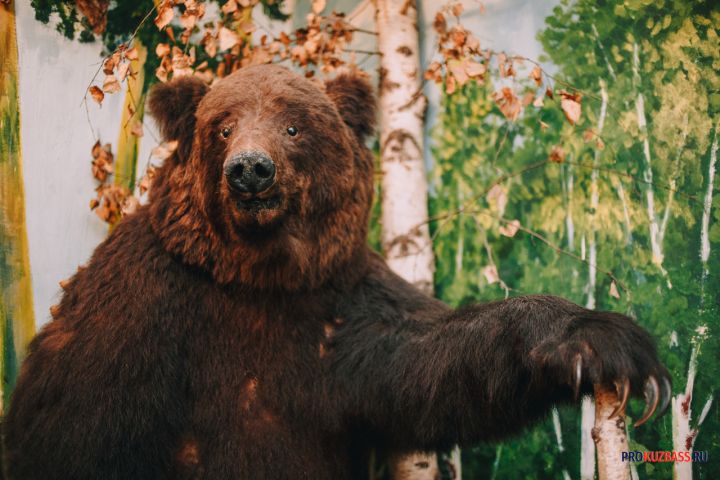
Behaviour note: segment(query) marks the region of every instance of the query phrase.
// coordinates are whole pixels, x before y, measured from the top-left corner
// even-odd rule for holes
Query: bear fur
[[[544,417],[552,407],[592,391],[592,384],[621,385],[626,379],[634,396],[642,393],[646,384],[664,409],[670,394],[667,370],[658,361],[651,337],[630,319],[617,313],[590,311],[554,296],[520,297],[454,311],[396,276],[366,244],[373,189],[373,156],[364,144],[374,129],[375,111],[371,85],[360,74],[349,72],[319,85],[275,65],[244,68],[209,88],[195,78],[182,78],[154,87],[148,105],[165,139],[179,141],[177,150],[160,169],[148,204],[124,219],[69,282],[52,321],[33,340],[4,422],[7,470],[11,479],[366,479],[368,453],[373,446],[396,451],[434,450],[507,438]],[[223,176],[223,166],[239,152],[261,151],[274,161],[277,176],[270,190],[254,195],[234,191]]]

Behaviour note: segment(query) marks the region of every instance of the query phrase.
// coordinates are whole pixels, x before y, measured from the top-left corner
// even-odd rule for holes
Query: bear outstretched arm
[[[558,297],[546,296],[519,297],[465,308],[450,313],[395,276],[384,265],[370,274],[346,310],[347,325],[339,328],[333,339],[332,376],[348,406],[349,417],[385,439],[390,445],[403,449],[425,450],[501,439],[516,433],[546,415],[554,404],[570,402],[580,394],[591,393],[593,384],[616,386],[621,397],[645,394],[648,405],[644,417],[666,408],[671,393],[669,375],[657,358],[655,346],[649,334],[626,316],[617,313],[590,311]]]

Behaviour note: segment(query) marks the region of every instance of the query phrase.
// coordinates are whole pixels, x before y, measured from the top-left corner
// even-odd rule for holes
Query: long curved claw
[[[581,385],[582,365],[582,356],[578,353],[575,358],[575,375],[573,388],[574,394],[574,400],[577,401],[579,397],[580,385]]]
[[[656,410],[658,405],[660,396],[659,387],[657,380],[654,376],[650,376],[646,382],[644,392],[646,403],[646,408],[642,417],[633,425],[637,428],[646,422],[653,414]]]
[[[617,395],[620,400],[620,404],[614,409],[609,418],[612,419],[619,415],[620,413],[624,412],[628,401],[629,395],[631,389],[629,379],[625,378],[622,383],[618,382],[615,383]]]
[[[657,417],[661,417],[667,412],[672,396],[672,389],[670,381],[667,376],[662,377],[661,391],[661,395],[660,404]]]

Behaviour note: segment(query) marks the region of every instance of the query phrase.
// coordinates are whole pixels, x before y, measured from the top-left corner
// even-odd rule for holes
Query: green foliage
[[[80,41],[85,42],[92,41],[94,37],[91,28],[86,20],[80,20],[80,16],[75,6],[75,0],[32,0],[31,4],[35,11],[36,19],[44,23],[48,23],[53,14],[57,14],[58,18],[57,30],[66,37],[70,39],[74,38],[77,31]]]
[[[692,404],[693,426],[710,394],[717,396],[720,372],[719,300],[720,230],[720,195],[715,187],[709,234],[711,254],[706,267],[700,260],[700,236],[711,144],[717,132],[720,101],[719,8],[710,2],[620,1],[563,0],[546,21],[547,28],[538,35],[548,59],[560,69],[557,78],[584,92],[582,117],[576,127],[567,124],[558,105],[548,100],[543,108],[529,106],[515,123],[507,122],[491,99],[493,84],[470,84],[443,101],[440,124],[435,133],[434,196],[431,200],[432,231],[437,259],[436,290],[440,298],[454,305],[505,296],[540,292],[561,295],[584,305],[588,299],[588,264],[575,258],[586,256],[592,234],[597,240],[597,266],[618,280],[620,299],[610,296],[612,278],[598,270],[595,293],[598,308],[628,312],[656,336],[661,357],[673,374],[675,394],[684,391],[692,345],[702,342]],[[565,452],[559,453],[552,422],[548,420],[521,438],[504,443],[495,468],[496,453],[491,446],[464,453],[464,467],[468,478],[559,478],[566,469],[572,478],[579,476],[579,410],[569,408],[560,412]],[[648,450],[672,450],[671,416],[666,416],[630,432],[632,441]],[[665,274],[652,260],[646,195],[653,193],[656,220],[661,225],[666,206],[671,203],[663,245]],[[720,444],[720,416],[715,402],[700,430],[694,449],[714,451]],[[602,137],[605,149],[582,139],[586,129],[598,130],[601,80],[605,85],[610,99]],[[637,465],[641,478],[672,478],[671,464]],[[598,163],[599,208],[594,212],[590,207],[591,165]],[[554,247],[520,229],[512,238],[500,233],[500,228],[516,218],[525,229],[535,232]],[[565,163],[544,162],[555,145],[563,145]],[[712,478],[713,464],[694,464],[696,478]],[[652,182],[648,185],[643,142],[647,137],[652,165]],[[647,128],[639,127],[637,109],[638,95],[643,94]],[[482,272],[493,264],[508,290]],[[628,415],[636,418],[643,407],[640,402],[632,402]],[[697,330],[706,325],[708,334],[701,342]],[[639,59],[637,75],[632,71],[635,50]],[[518,80],[515,89],[528,88],[529,82]]]

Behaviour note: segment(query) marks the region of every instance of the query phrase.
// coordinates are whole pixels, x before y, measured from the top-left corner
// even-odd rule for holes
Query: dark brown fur
[[[556,297],[523,297],[454,311],[426,296],[389,271],[383,260],[365,246],[372,191],[372,157],[363,142],[374,126],[372,91],[365,80],[349,73],[325,85],[325,91],[277,66],[242,69],[208,91],[194,79],[179,80],[156,88],[149,105],[167,138],[180,140],[181,147],[162,169],[148,205],[124,220],[96,250],[88,266],[71,278],[53,321],[33,341],[5,421],[8,469],[12,479],[328,479],[363,478],[367,450],[375,444],[395,449],[432,449],[504,438],[542,418],[553,404],[571,401],[572,362],[578,352],[584,359],[584,393],[596,382],[609,383],[627,376],[638,394],[647,375],[666,375],[648,334],[623,315],[589,311]],[[235,151],[262,147],[277,163],[277,184],[266,194],[281,197],[280,208],[253,212],[237,208],[237,198],[222,179],[222,162]],[[301,133],[292,139],[285,134],[288,124],[296,125]],[[224,124],[234,127],[226,140],[218,135]]]

